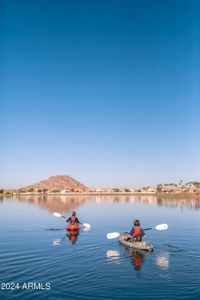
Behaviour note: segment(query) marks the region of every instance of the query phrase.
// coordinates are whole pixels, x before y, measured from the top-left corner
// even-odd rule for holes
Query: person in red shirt
[[[72,213],[72,216],[67,219],[66,218],[66,222],[69,222],[70,226],[71,225],[79,224],[80,223],[77,217],[76,218],[76,213],[74,210]]]

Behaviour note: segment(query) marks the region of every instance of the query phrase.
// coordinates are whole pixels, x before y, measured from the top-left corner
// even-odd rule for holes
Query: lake
[[[150,196],[24,196],[19,199],[15,198],[0,198],[0,300],[23,299],[52,300],[76,299],[84,300],[99,299],[200,299],[200,202],[197,198],[181,199]],[[152,230],[147,232],[147,240],[154,245],[155,249],[150,253],[140,252],[125,248],[117,239],[110,240],[106,239],[106,233],[114,231],[123,232],[131,229],[132,221],[136,218],[140,219],[143,228],[165,223],[169,224],[169,229],[165,231]],[[72,210],[76,210],[78,218],[83,222],[87,222],[92,226],[90,231],[80,230],[79,235],[69,236],[65,229],[66,224],[64,219],[56,218],[51,214],[55,211],[69,215]]]

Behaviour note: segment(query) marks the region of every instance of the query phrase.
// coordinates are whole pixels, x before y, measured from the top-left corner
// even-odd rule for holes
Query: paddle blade
[[[159,230],[167,230],[168,228],[168,224],[161,224],[154,227],[156,228],[154,229]]]
[[[55,212],[52,214],[56,217],[61,218],[62,217],[61,214],[60,214],[56,212]]]
[[[88,230],[92,229],[91,228],[91,225],[87,223],[83,223],[83,227]]]
[[[107,239],[111,239],[118,238],[120,235],[121,234],[117,232],[113,232],[111,233],[107,233]]]

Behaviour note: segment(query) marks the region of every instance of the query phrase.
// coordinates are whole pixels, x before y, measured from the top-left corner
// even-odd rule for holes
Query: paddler
[[[145,235],[144,231],[140,226],[140,221],[138,220],[134,220],[133,225],[134,225],[133,228],[132,228],[127,236],[125,236],[125,240],[128,240],[133,239],[133,241],[142,241],[142,239]]]
[[[66,222],[69,222],[70,226],[71,225],[79,224],[80,223],[77,217],[76,218],[76,213],[74,210],[72,213],[72,216],[66,219]]]

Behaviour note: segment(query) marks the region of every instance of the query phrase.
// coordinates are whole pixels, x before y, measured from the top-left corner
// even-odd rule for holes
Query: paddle
[[[82,223],[81,221],[80,223],[85,229],[90,230],[91,229],[91,225],[87,223]],[[56,212],[55,212],[52,214],[56,217],[61,218],[65,218],[66,220],[66,217]]]
[[[166,230],[168,229],[168,225],[166,224],[161,224],[157,225],[157,226],[144,229],[145,230],[153,230],[151,229],[160,230],[158,231],[162,230]],[[120,233],[116,232],[110,232],[112,233],[107,233],[107,239],[111,239],[118,238],[120,235]]]

